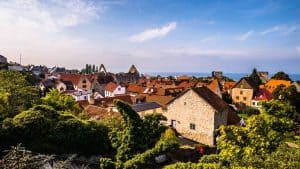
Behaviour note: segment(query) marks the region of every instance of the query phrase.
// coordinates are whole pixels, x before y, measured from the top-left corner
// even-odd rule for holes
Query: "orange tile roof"
[[[233,82],[225,81],[223,86],[223,90],[228,90],[232,88],[234,85],[235,87],[236,82]]]
[[[64,73],[60,73],[62,74],[58,74],[60,75],[60,79],[64,81],[70,81],[74,84],[72,85],[77,85],[79,82],[81,78],[81,74],[74,74]]]
[[[273,79],[269,80],[265,85],[265,88],[270,92],[272,93],[275,88],[280,85],[284,85],[285,87],[289,87],[291,85],[291,81],[282,80],[278,80]]]
[[[219,87],[220,89],[219,83],[217,79],[214,80],[206,87],[212,91],[212,92],[217,93],[218,89]]]
[[[118,85],[117,84],[113,82],[110,82],[106,85],[105,90],[112,92],[116,89]]]
[[[146,89],[145,87],[142,87],[135,84],[129,84],[127,88],[127,91],[130,92],[135,93],[139,93],[139,94],[143,93]]]

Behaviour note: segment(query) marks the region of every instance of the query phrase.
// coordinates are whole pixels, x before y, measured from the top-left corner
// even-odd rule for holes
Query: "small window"
[[[184,102],[184,106],[185,105],[188,103]]]
[[[84,96],[84,100],[87,100],[87,96]]]
[[[86,83],[86,82],[85,78],[82,82],[82,83]]]
[[[118,91],[121,91],[121,88],[119,86]]]
[[[240,91],[240,95],[243,95],[243,91]]]
[[[86,88],[86,85],[84,85],[81,87]]]
[[[239,100],[239,96],[236,96],[236,100]]]
[[[191,130],[195,130],[196,127],[194,123],[190,123],[190,128]]]
[[[255,106],[256,105],[255,102],[252,102],[252,105]]]
[[[243,97],[243,100],[246,101],[248,99],[245,97]]]

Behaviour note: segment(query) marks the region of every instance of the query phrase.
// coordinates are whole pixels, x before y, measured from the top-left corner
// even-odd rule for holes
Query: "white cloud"
[[[98,12],[104,9],[95,8],[97,7],[90,1],[78,0],[70,0],[66,1],[62,0],[49,0],[48,2],[40,0],[5,0],[0,2],[0,20],[2,24],[7,22],[13,26],[18,27],[42,30],[49,32],[56,32],[60,31],[65,28],[74,26],[90,21],[90,20],[98,17]]]
[[[167,34],[176,29],[177,24],[176,22],[172,22],[159,28],[151,29],[146,30],[138,34],[131,36],[130,39],[133,42],[141,42],[149,40],[166,36]]]
[[[236,40],[243,41],[244,41],[251,37],[254,33],[254,31],[252,30],[249,31],[243,34],[236,37]]]
[[[279,33],[284,35],[288,35],[297,31],[300,29],[300,26],[296,25],[278,25],[271,27],[265,30],[260,32],[261,35],[265,35],[273,33]]]
[[[16,60],[20,53],[22,53],[24,60],[24,64],[36,64],[59,65],[57,64],[72,66],[81,60],[80,56],[87,55],[96,50],[100,47],[95,47],[94,43],[89,41],[80,35],[81,34],[71,33],[69,30],[81,25],[81,26],[92,21],[99,19],[105,11],[109,4],[95,4],[89,0],[5,0],[0,0],[0,21],[1,25],[0,38],[0,54],[5,55],[10,60]]]
[[[211,37],[206,37],[200,40],[201,43],[206,43],[217,40],[219,38],[216,36],[209,36]]]

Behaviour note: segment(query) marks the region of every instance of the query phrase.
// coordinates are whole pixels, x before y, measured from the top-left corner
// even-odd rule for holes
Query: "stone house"
[[[239,118],[227,104],[218,96],[206,87],[200,87],[196,88],[191,88],[186,90],[181,94],[169,102],[166,109],[163,114],[167,119],[166,124],[174,128],[180,134],[184,137],[189,139],[195,141],[211,146],[215,145],[216,131],[221,125],[226,125],[230,122],[235,124],[239,123]],[[229,117],[233,118],[228,120],[228,116]],[[232,120],[234,118],[234,121]]]
[[[94,78],[87,75],[77,74],[66,73],[62,73],[58,76],[60,80],[65,81],[71,81],[74,86],[74,89],[77,90],[90,91],[92,88],[92,78]]]
[[[248,77],[242,77],[231,90],[231,95],[233,103],[239,106],[239,107],[250,106],[252,105],[252,99],[255,93],[258,89],[258,88],[252,80]]]

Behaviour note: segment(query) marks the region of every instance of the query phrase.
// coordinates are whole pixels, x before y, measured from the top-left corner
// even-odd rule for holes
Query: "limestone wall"
[[[214,131],[217,126],[223,124],[227,124],[227,114],[217,114],[215,120],[215,110],[204,100],[197,95],[194,91],[190,90],[182,96],[177,99],[170,104],[164,114],[167,117],[169,126],[171,124],[171,120],[176,120],[176,125],[175,130],[182,135],[187,138],[208,145],[214,145]],[[190,123],[195,124],[195,129],[190,129]],[[217,120],[217,122],[214,121]]]
[[[245,89],[237,88],[233,88],[231,92],[231,96],[232,96],[233,103],[243,103],[247,106],[251,106],[251,101],[253,97],[253,89]]]

